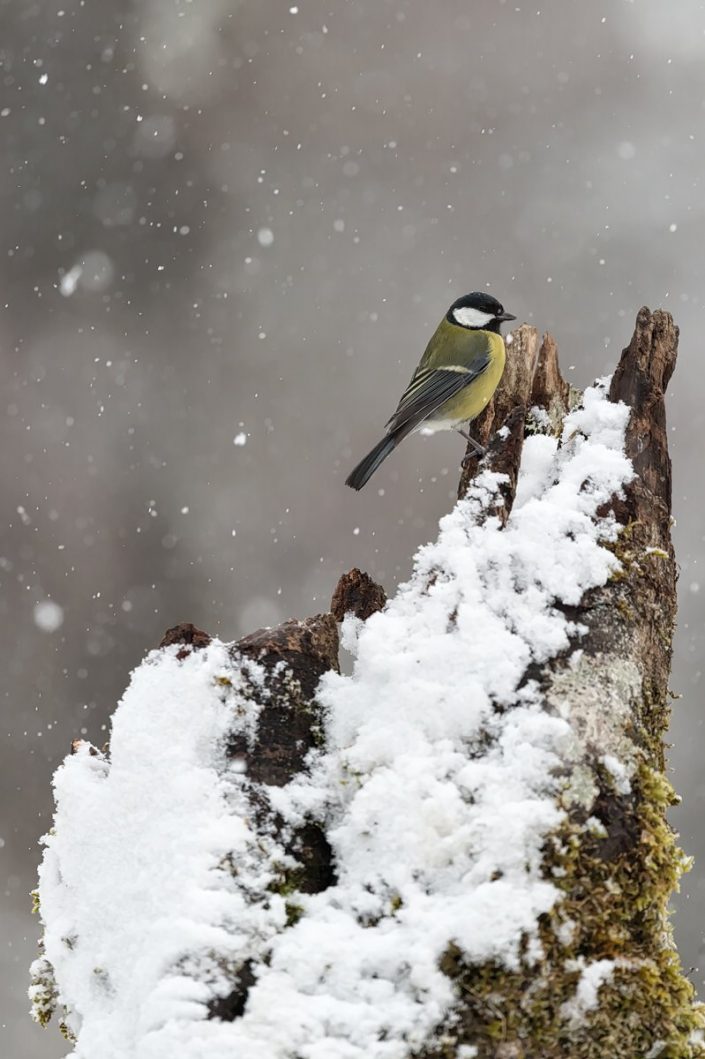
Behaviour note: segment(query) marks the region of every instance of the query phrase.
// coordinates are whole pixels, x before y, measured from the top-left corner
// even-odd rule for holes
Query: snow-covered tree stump
[[[44,953],[34,964],[34,1015],[45,1023],[56,1008],[79,1059],[222,1059],[255,1054],[263,1059],[589,1059],[705,1056],[703,1014],[681,969],[668,922],[668,901],[686,864],[665,817],[674,797],[663,768],[676,572],[670,536],[670,474],[663,395],[675,363],[678,333],[668,313],[643,310],[614,376],[579,394],[561,378],[554,341],[525,326],[515,332],[503,385],[477,427],[489,447],[481,462],[467,453],[457,507],[441,521],[438,539],[418,552],[413,577],[392,599],[359,570],[342,577],[329,614],[263,631],[227,646],[188,625],[176,627],[138,669],[114,716],[109,752],[79,742],[56,774],[56,824],[46,839],[38,896],[44,928]],[[338,629],[344,646],[356,657],[350,677],[338,671]]]

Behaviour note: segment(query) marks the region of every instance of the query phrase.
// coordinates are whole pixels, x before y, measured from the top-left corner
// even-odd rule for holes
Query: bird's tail
[[[383,439],[368,453],[352,471],[346,480],[346,485],[360,491],[380,465],[394,449],[402,438],[392,435],[386,435]]]

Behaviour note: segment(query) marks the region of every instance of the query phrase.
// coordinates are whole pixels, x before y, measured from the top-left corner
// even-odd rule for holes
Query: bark
[[[253,809],[260,830],[280,836],[283,832],[283,823],[270,807],[265,791],[268,786],[282,787],[304,768],[307,753],[320,742],[322,718],[315,697],[316,686],[324,672],[338,669],[338,630],[335,618],[329,612],[302,621],[290,620],[274,628],[259,630],[234,643],[230,651],[236,658],[253,660],[263,667],[266,675],[265,682],[251,682],[248,691],[249,700],[260,706],[256,739],[250,743],[242,737],[233,737],[228,746],[228,757],[241,761],[252,785]],[[330,846],[320,828],[311,823],[285,838],[286,851],[297,863],[296,868],[288,868],[281,888],[314,894],[335,882]],[[207,646],[212,638],[188,623],[168,630],[160,646],[183,643],[185,653]],[[359,571],[351,571],[348,581],[357,573],[366,589],[384,595],[383,590]],[[237,1010],[245,1004],[240,990],[236,990],[229,1003]],[[227,1005],[221,1002],[219,1013],[222,1018]]]
[[[481,1059],[601,1059],[618,1054],[689,1059],[705,1055],[700,1039],[703,1015],[682,972],[669,927],[668,901],[686,865],[665,816],[675,797],[664,774],[664,739],[669,716],[668,686],[676,605],[676,568],[671,536],[671,472],[663,396],[676,362],[678,331],[668,313],[643,308],[610,385],[610,399],[631,406],[625,446],[636,476],[610,508],[621,530],[613,547],[622,567],[605,586],[589,593],[566,615],[586,630],[565,653],[525,674],[543,691],[546,707],[568,718],[575,736],[565,762],[564,825],[545,842],[544,872],[561,889],[561,899],[540,924],[543,959],[511,971],[495,964],[473,965],[452,945],[440,965],[457,987],[457,1007],[422,1054],[427,1059],[475,1055]],[[233,655],[261,664],[266,680],[252,683],[251,698],[262,706],[255,742],[233,739],[228,754],[242,759],[252,783],[253,816],[259,830],[282,837],[289,857],[280,892],[316,893],[335,883],[335,866],[325,833],[310,824],[289,835],[267,799],[266,788],[282,786],[306,767],[306,754],[321,742],[323,727],[315,690],[322,673],[338,667],[338,623],[349,613],[363,621],[385,606],[386,592],[367,575],[353,569],[339,580],[329,613],[255,632],[232,646]],[[464,496],[476,475],[490,470],[503,476],[498,502],[483,517],[497,517],[503,527],[511,516],[526,435],[539,431],[561,437],[565,415],[581,396],[561,377],[555,340],[525,325],[515,332],[502,384],[473,431],[488,450],[480,461],[469,446],[460,476],[459,495]],[[612,971],[600,989],[597,1005],[574,1019],[568,1011],[583,969],[608,960]],[[211,1017],[231,1021],[243,1013],[255,970],[247,964],[233,974],[233,993],[210,1006]],[[207,646],[211,637],[189,624],[169,630],[160,646],[182,644],[184,655]],[[626,764],[628,781],[614,772],[612,757]]]

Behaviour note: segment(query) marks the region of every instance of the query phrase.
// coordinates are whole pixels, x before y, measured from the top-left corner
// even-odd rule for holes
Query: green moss
[[[38,889],[34,889],[30,894],[32,901],[31,914],[38,914],[40,911],[40,897]]]
[[[32,963],[29,993],[31,1004],[30,1011],[32,1018],[44,1028],[49,1024],[58,1007],[58,989],[53,966],[47,957],[41,951],[39,957]],[[74,1045],[76,1038],[68,1026],[67,1020],[68,1010],[66,1006],[62,1006],[63,1015],[58,1024],[59,1029],[66,1040]]]
[[[611,778],[597,765],[594,776],[600,791],[588,821],[575,813],[546,843],[544,869],[560,892],[560,898],[538,926],[544,957],[513,972],[492,961],[478,966],[466,964],[461,951],[452,945],[441,961],[441,970],[455,981],[460,1000],[457,1025],[446,1027],[437,1045],[423,1053],[424,1059],[445,1059],[456,1054],[459,1044],[475,1045],[479,1059],[495,1059],[500,1052],[515,1059],[597,1059],[644,1056],[660,1042],[659,1059],[694,1059],[705,1056],[705,1047],[694,1039],[705,1026],[705,1008],[695,1002],[693,986],[684,976],[672,940],[667,904],[689,862],[677,845],[665,815],[676,796],[663,774],[643,763],[632,780],[632,793],[626,797],[611,790]],[[599,960],[614,960],[614,972],[600,987],[598,1005],[575,1019],[570,1013],[582,967]],[[602,826],[592,826],[595,816]]]
[[[620,561],[620,567],[611,574],[609,579],[610,583],[617,583],[626,580],[637,560],[637,546],[634,539],[635,534],[642,524],[637,520],[632,520],[625,525],[619,527],[618,537],[613,541],[603,541],[603,546],[613,554]]]
[[[42,1026],[46,1028],[56,1009],[58,997],[58,990],[52,964],[42,953],[32,964],[29,994],[31,1002],[31,1014],[33,1019]]]
[[[69,1027],[64,1018],[58,1024],[61,1034],[69,1043],[74,1044],[76,1043],[77,1039],[75,1035]]]
[[[302,906],[292,901],[287,901],[285,904],[286,918],[286,926],[289,927],[296,925],[304,914],[304,910]]]
[[[616,608],[621,617],[628,622],[634,621],[636,616],[633,609],[623,597],[616,600]]]
[[[277,875],[270,883],[268,887],[269,892],[277,894],[285,898],[284,906],[286,917],[286,926],[291,927],[297,924],[305,912],[303,906],[296,900],[296,896],[300,894],[305,872],[302,866],[287,868],[280,866]]]
[[[323,725],[314,721],[311,725],[310,732],[313,746],[318,749],[322,749],[325,748],[326,742],[326,734]]]
[[[671,558],[668,553],[663,549],[655,547],[651,547],[646,553],[648,557],[653,558],[667,560]]]
[[[639,566],[649,559],[662,560],[671,560],[671,555],[665,550],[658,547],[645,547],[642,539],[643,523],[637,520],[633,520],[620,527],[616,540],[603,542],[603,546],[609,550],[620,562],[620,568],[612,573],[609,579],[612,584],[624,581],[632,572],[641,570],[641,574],[647,574],[648,570],[646,565]]]
[[[635,733],[649,756],[649,760],[660,770],[665,769],[665,752],[663,740],[663,735],[669,724],[671,711],[667,696],[662,695],[650,682],[645,681],[642,688],[641,701],[634,706]],[[672,798],[677,798],[673,791]]]
[[[300,865],[284,867],[286,866],[280,864],[273,866],[276,873],[274,878],[269,883],[267,888],[269,892],[278,894],[285,897],[300,891],[304,878],[304,868]]]

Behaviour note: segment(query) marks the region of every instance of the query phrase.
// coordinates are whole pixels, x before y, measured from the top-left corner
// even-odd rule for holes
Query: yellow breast
[[[490,362],[487,368],[465,388],[438,408],[432,419],[427,421],[422,426],[433,430],[452,429],[464,422],[471,421],[482,412],[494,394],[504,371],[506,355],[504,341],[501,335],[490,333]]]

